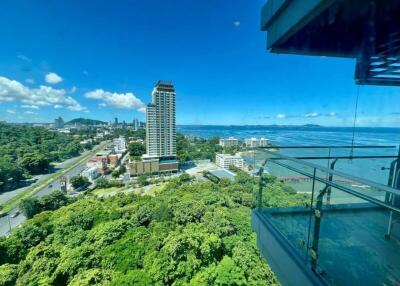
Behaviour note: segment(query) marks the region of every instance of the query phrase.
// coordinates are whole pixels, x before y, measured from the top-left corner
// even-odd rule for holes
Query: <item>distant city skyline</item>
[[[132,122],[135,117],[144,122],[146,104],[151,102],[150,94],[156,81],[161,78],[174,82],[180,95],[177,101],[177,124],[214,125],[293,125],[316,124],[327,126],[353,126],[356,96],[359,92],[359,106],[356,126],[369,126],[400,127],[400,88],[364,86],[358,87],[354,84],[354,59],[296,56],[271,54],[266,50],[265,35],[259,30],[260,10],[265,0],[245,1],[212,0],[183,2],[176,0],[133,1],[121,0],[116,3],[100,0],[94,5],[85,1],[72,0],[35,2],[22,0],[0,3],[0,16],[5,24],[0,26],[0,31],[4,45],[0,45],[0,121],[17,122],[52,122],[60,116],[66,121],[80,117],[112,122],[116,116],[121,121]]]

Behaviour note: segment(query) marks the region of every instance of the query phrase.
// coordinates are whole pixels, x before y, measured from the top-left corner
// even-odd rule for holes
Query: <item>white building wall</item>
[[[246,138],[245,141],[246,147],[252,148],[263,147],[267,147],[269,142],[269,140],[265,138],[259,138],[261,139],[253,138]]]
[[[118,138],[117,138],[113,140],[114,148],[116,152],[121,151],[125,152],[127,148],[126,143],[126,141],[124,137],[120,137]]]
[[[244,159],[237,155],[231,156],[233,155],[220,154],[216,154],[216,163],[219,167],[227,169],[231,166],[234,166],[238,168],[243,168],[244,166]]]
[[[92,182],[101,175],[97,172],[97,168],[95,167],[91,167],[86,169],[81,173],[82,176],[88,178],[89,181]]]
[[[230,147],[237,146],[239,142],[238,139],[231,137],[223,139],[221,139],[219,141],[219,145],[225,148],[226,147]]]

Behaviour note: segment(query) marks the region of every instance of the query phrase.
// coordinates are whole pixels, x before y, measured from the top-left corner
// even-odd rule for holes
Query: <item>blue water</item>
[[[207,126],[181,125],[176,129],[180,133],[192,136],[206,138],[217,136],[224,138],[231,136],[241,140],[251,137],[267,137],[274,145],[281,146],[295,146],[299,145],[303,146],[318,145],[337,146],[352,145],[353,133],[353,128],[341,127],[296,126]],[[280,152],[293,156],[335,156],[352,155],[356,156],[377,155],[395,156],[398,152],[398,147],[400,144],[400,128],[356,128],[354,131],[354,146],[368,146],[372,145],[385,146],[394,146],[397,148],[385,149],[333,149],[329,151],[328,149],[281,149]],[[350,160],[343,159],[338,161],[335,169],[360,177],[366,178],[382,184],[387,184],[389,171],[385,168],[389,167],[393,159],[372,159]],[[282,172],[282,168],[272,168],[267,166],[270,172],[279,175],[288,175],[276,173]],[[328,166],[328,160],[314,160],[313,163],[317,163],[324,166]],[[263,162],[263,157],[258,159]]]
[[[343,127],[318,127],[292,126],[288,127],[280,126],[215,126],[205,125],[201,126],[195,125],[181,125],[177,127],[177,131],[184,134],[207,138],[218,136],[222,138],[232,136],[242,140],[249,137],[265,137],[271,140],[271,142],[278,145],[351,145],[353,134],[353,128]],[[354,141],[356,145],[400,145],[400,128],[355,128]]]

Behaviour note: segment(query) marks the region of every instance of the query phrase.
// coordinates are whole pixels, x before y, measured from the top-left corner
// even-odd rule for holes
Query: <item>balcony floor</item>
[[[378,208],[368,207],[363,204],[350,204],[324,210],[322,218],[319,245],[318,269],[325,280],[332,285],[400,285],[400,230],[399,223],[393,226],[393,234],[389,240],[385,238],[389,216],[389,211]],[[309,221],[309,213],[303,208],[276,208],[274,209],[265,209],[259,212],[295,248],[302,259],[307,265],[306,252],[306,245]],[[310,245],[313,237],[313,226],[312,224],[310,236]],[[314,216],[311,220],[313,224]]]

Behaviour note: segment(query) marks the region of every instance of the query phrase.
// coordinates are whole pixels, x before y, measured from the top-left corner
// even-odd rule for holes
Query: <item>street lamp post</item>
[[[9,226],[9,234],[11,234],[11,225],[10,216],[11,215],[7,214]]]

